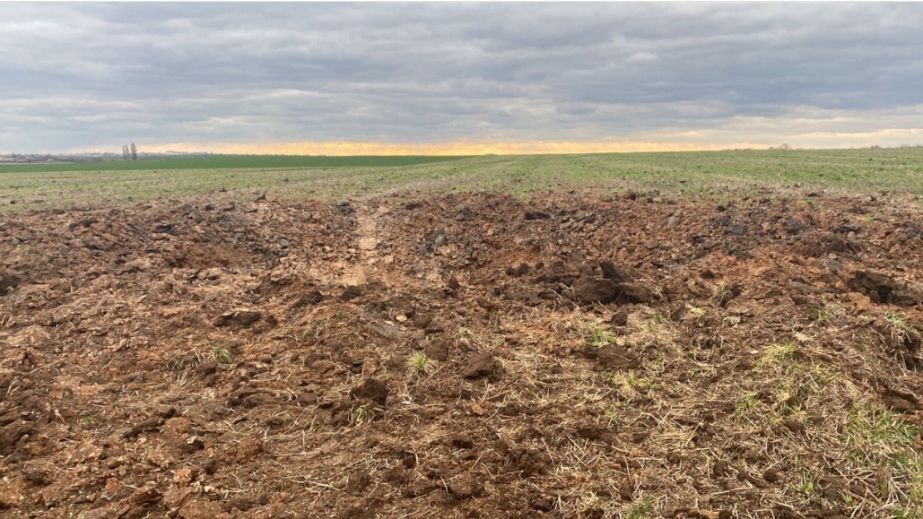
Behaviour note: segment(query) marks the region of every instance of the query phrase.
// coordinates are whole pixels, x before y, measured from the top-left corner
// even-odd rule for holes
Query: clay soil
[[[599,194],[571,193],[520,199],[494,194],[346,201],[158,202],[93,210],[48,210],[4,216],[0,226],[0,516],[106,518],[630,517],[922,517],[923,499],[920,429],[923,223],[919,210],[869,197],[812,196],[787,199],[757,193],[733,203],[633,193]]]

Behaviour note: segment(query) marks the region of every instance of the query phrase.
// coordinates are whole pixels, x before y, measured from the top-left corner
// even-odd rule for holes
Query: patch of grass
[[[786,419],[794,419],[798,422],[804,421],[819,398],[823,398],[821,391],[837,380],[836,375],[825,367],[817,363],[806,364],[795,359],[796,346],[791,343],[777,343],[767,347],[756,363],[754,375],[767,377],[760,380],[761,391],[768,386],[768,393],[752,392],[743,393],[736,406],[736,414],[741,417],[748,417],[757,421],[768,423],[777,423]],[[761,402],[765,402],[767,406],[761,407]]]
[[[584,347],[589,348],[601,348],[609,344],[614,343],[616,337],[599,323],[594,321],[588,321],[581,324],[581,328],[584,340]]]
[[[735,284],[729,284],[721,282],[714,287],[711,299],[712,304],[716,306],[723,307],[732,299],[740,293],[740,287]]]
[[[408,358],[407,365],[408,372],[412,375],[421,375],[427,373],[430,368],[430,362],[424,351],[416,351]]]
[[[819,323],[823,323],[833,319],[836,314],[831,310],[829,306],[826,304],[816,309],[815,320]]]
[[[649,497],[644,497],[636,500],[631,503],[620,513],[620,517],[627,519],[645,519],[650,518],[654,508],[654,501]]]
[[[914,428],[904,423],[891,411],[879,404],[867,401],[854,404],[847,417],[846,441],[852,449],[855,458],[864,462],[872,462],[897,459],[899,454],[905,454],[904,449],[913,447],[913,441],[917,434]]]
[[[796,414],[801,411],[807,399],[813,392],[809,385],[803,384],[799,377],[785,377],[777,382],[772,391],[774,410],[781,416],[788,416]]]
[[[800,482],[797,489],[798,491],[808,497],[814,496],[820,488],[818,478],[814,475],[803,470],[800,475]]]
[[[867,401],[860,401],[852,406],[847,415],[843,439],[851,460],[872,474],[888,474],[887,479],[879,480],[879,491],[883,493],[882,499],[893,498],[890,507],[893,517],[923,517],[923,454],[916,449],[916,439],[919,433],[915,428],[903,422],[897,415],[878,403]]]
[[[699,316],[707,314],[706,313],[706,309],[690,304],[686,304],[686,307],[689,312],[695,315],[699,315]]]
[[[764,347],[749,374],[734,383],[739,387],[729,425],[755,440],[747,444],[750,450],[763,452],[774,463],[790,467],[784,481],[783,500],[802,506],[800,512],[835,506],[851,511],[854,517],[923,517],[923,453],[915,451],[920,433],[896,414],[876,401],[862,399],[861,395],[868,390],[837,370],[838,365],[805,361],[794,343],[775,343]],[[764,438],[780,441],[784,448],[765,450]]]
[[[762,369],[790,362],[794,359],[794,355],[797,350],[797,345],[793,343],[774,343],[766,347],[754,366],[758,369]]]
[[[660,311],[655,311],[647,318],[644,324],[647,333],[656,338],[660,337],[662,332],[668,328],[669,324],[668,319]]]
[[[639,376],[633,371],[628,371],[624,376],[626,383],[633,388],[640,391],[646,391],[655,387],[655,383],[648,378]]]
[[[823,388],[837,381],[839,378],[838,374],[821,364],[813,361],[807,368],[806,373],[816,385]]]
[[[228,349],[221,347],[216,347],[211,350],[211,355],[213,359],[217,362],[221,364],[228,365],[233,363],[234,361],[232,353]]]
[[[624,373],[617,372],[603,371],[600,376],[605,383],[617,389],[620,396],[626,399],[630,400],[637,395],[647,395],[656,387],[656,383],[650,379],[639,375],[633,371],[629,371]]]
[[[617,430],[623,426],[623,421],[620,414],[618,409],[613,406],[609,405],[604,405],[602,408],[603,414],[606,418],[608,423],[608,427],[613,428]]]
[[[760,402],[757,393],[745,393],[739,397],[735,407],[736,411],[739,415],[746,415],[758,408]]]
[[[187,367],[180,370],[174,372],[175,382],[181,387],[188,385],[193,379],[194,372],[191,367]]]
[[[909,345],[919,343],[923,338],[923,332],[911,325],[905,315],[897,313],[890,313],[886,315],[886,320],[890,325],[892,337],[896,344]]]
[[[374,415],[373,411],[368,404],[363,404],[352,409],[349,414],[349,424],[357,426],[369,421]]]
[[[609,371],[602,371],[600,375],[601,380],[608,385],[612,386],[617,388],[622,385],[623,379],[620,373]]]

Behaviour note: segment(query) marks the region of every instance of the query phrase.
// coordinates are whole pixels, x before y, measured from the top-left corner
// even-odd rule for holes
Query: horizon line
[[[829,147],[800,147],[784,145],[774,146],[726,147],[717,148],[683,149],[632,150],[532,152],[443,153],[373,153],[341,154],[306,153],[237,152],[200,150],[188,151],[169,150],[165,151],[138,151],[139,157],[160,158],[171,155],[178,157],[211,155],[218,156],[237,156],[320,157],[400,157],[405,156],[440,157],[454,157],[463,158],[501,156],[588,155],[660,153],[705,153],[747,151],[823,151],[883,149],[890,150],[923,148],[923,143],[909,144],[895,145],[872,145]],[[0,152],[0,156],[42,156],[57,157],[80,156],[120,156],[120,153],[113,151],[85,150],[81,151],[55,152]]]

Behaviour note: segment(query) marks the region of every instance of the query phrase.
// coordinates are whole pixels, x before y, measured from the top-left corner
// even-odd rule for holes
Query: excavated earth
[[[103,209],[41,211],[0,216],[0,517],[142,518],[665,517],[887,517],[918,513],[923,489],[910,461],[861,443],[866,422],[903,433],[892,448],[920,452],[923,309],[923,219],[918,209],[877,199],[813,194],[800,199],[756,194],[732,203],[627,192],[606,196],[573,192],[519,199],[499,194],[456,195],[418,199],[397,196],[350,202],[159,202]]]

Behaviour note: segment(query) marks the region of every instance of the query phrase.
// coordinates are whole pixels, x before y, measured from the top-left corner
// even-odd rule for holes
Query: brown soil
[[[462,195],[411,201],[394,198],[336,204],[263,201],[234,205],[165,202],[97,211],[50,211],[7,216],[0,230],[0,515],[14,517],[134,518],[313,517],[615,517],[635,509],[652,517],[881,517],[894,506],[913,507],[900,480],[883,492],[880,476],[846,459],[849,410],[862,401],[889,409],[905,424],[919,427],[922,379],[919,326],[923,321],[923,220],[918,212],[866,199],[817,197],[804,201],[754,198],[726,206],[706,200],[684,201],[630,194],[611,198],[574,194],[539,196],[528,202],[500,195]],[[780,401],[778,386],[793,383]]]

